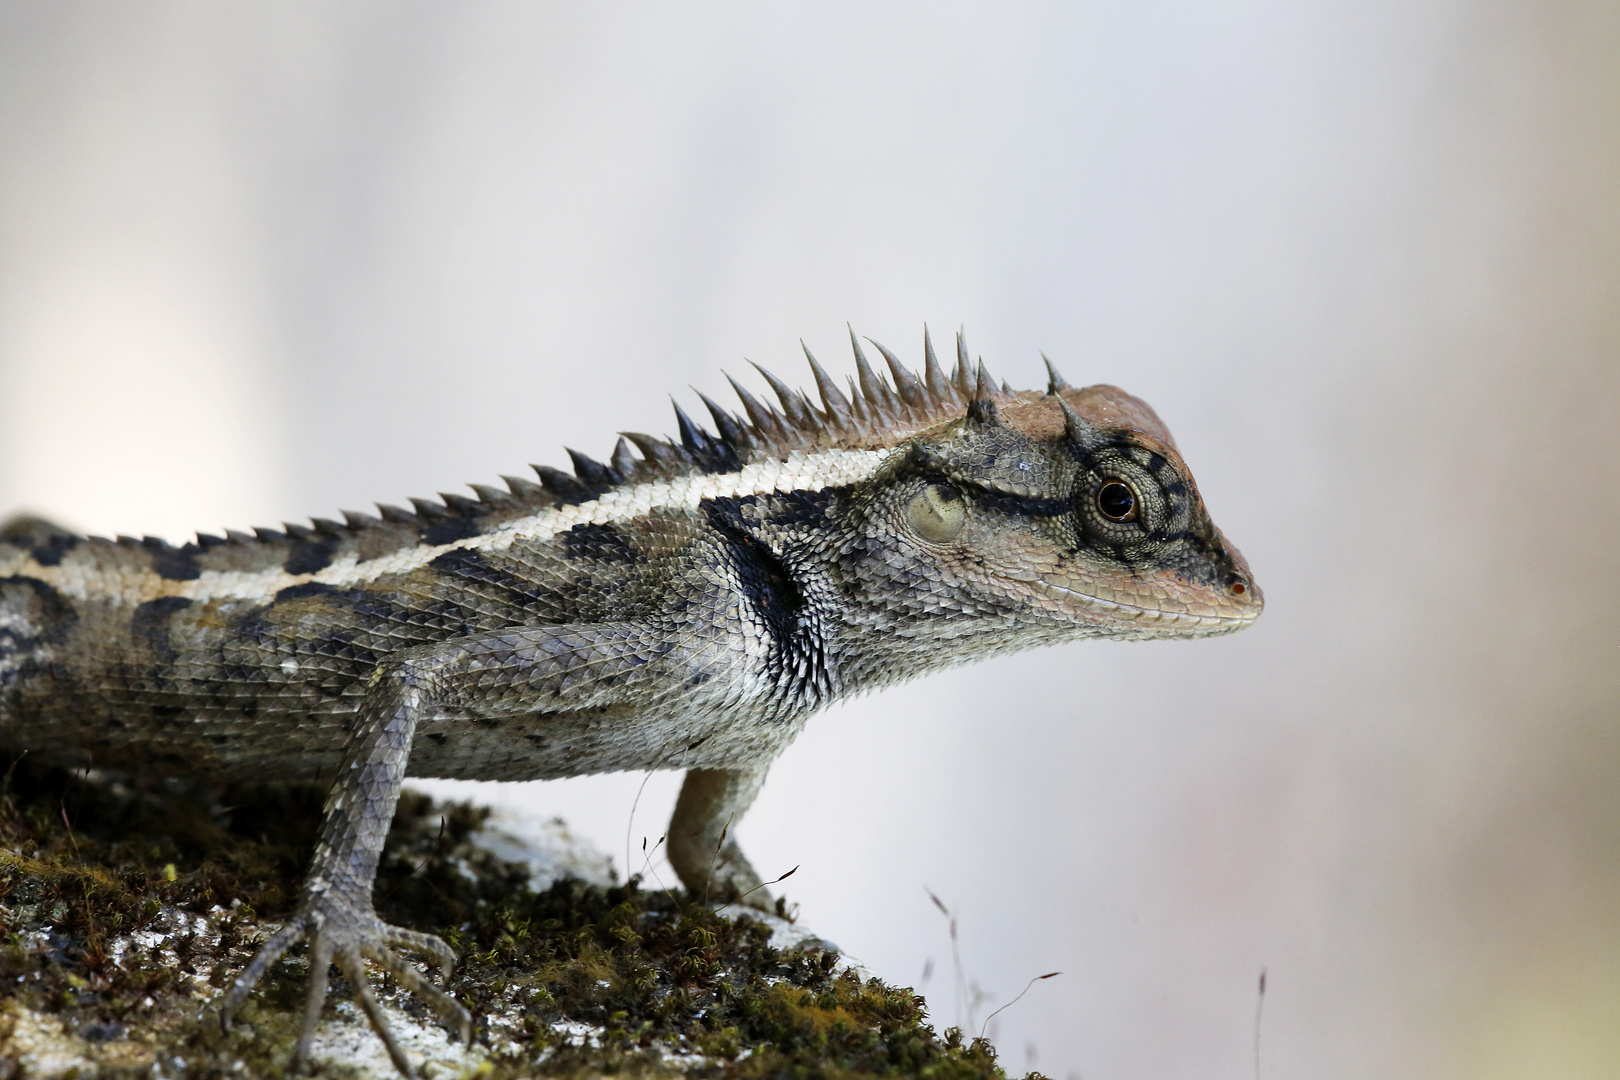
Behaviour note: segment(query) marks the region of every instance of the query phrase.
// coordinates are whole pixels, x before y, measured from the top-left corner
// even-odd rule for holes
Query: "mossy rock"
[[[529,866],[501,859],[480,844],[487,811],[466,805],[441,805],[407,791],[390,834],[375,893],[380,915],[389,922],[437,933],[462,955],[450,989],[477,1017],[473,1046],[458,1045],[418,1002],[378,971],[372,984],[423,1076],[565,1076],[822,1077],[909,1076],[953,1078],[1002,1077],[989,1042],[931,1030],[920,995],[860,975],[818,938],[783,934],[784,921],[715,907],[679,892],[562,879],[538,890]],[[191,787],[32,767],[24,757],[6,772],[0,801],[0,1078],[122,1076],[250,1078],[284,1076],[308,975],[301,949],[272,967],[229,1034],[219,1027],[216,1002],[229,980],[290,907],[317,830],[322,792],[306,785]],[[337,972],[312,1058],[321,1075],[387,1080],[395,1074]]]

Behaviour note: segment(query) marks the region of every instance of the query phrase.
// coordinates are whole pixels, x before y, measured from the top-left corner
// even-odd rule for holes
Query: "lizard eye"
[[[961,532],[965,524],[966,512],[965,500],[955,488],[945,484],[930,484],[913,496],[906,510],[908,524],[918,537],[930,544],[943,545],[953,542]]]
[[[1117,523],[1134,521],[1138,517],[1137,498],[1131,487],[1122,481],[1114,480],[1103,484],[1098,490],[1096,496],[1096,504],[1099,512],[1110,521]]]

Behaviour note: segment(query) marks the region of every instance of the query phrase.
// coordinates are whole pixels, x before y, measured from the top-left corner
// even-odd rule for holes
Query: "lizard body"
[[[310,1002],[294,1062],[305,1059],[332,961],[343,969],[402,1073],[412,1073],[368,991],[360,958],[378,962],[465,1032],[468,1014],[394,953],[407,948],[436,959],[448,976],[453,955],[439,939],[383,924],[373,915],[370,886],[405,776],[521,780],[631,769],[687,769],[669,834],[669,857],[687,888],[768,901],[727,827],[749,807],[772,760],[826,702],[999,652],[1080,638],[1195,637],[1234,631],[1257,618],[1263,603],[1243,560],[1214,527],[1167,430],[1148,406],[1114,387],[1069,388],[1053,370],[1047,391],[1014,393],[971,365],[960,337],[955,372],[946,376],[926,339],[924,372],[916,375],[880,346],[893,383],[876,375],[852,333],[859,381],[846,396],[811,357],[821,407],[767,374],[781,407],[764,405],[740,387],[741,416],[704,399],[717,429],[711,434],[677,409],[678,441],[628,433],[606,464],[572,452],[573,473],[536,466],[539,478],[379,513],[185,543],[76,537],[37,520],[15,522],[0,539],[0,742],[68,764],[177,775],[330,779],[324,828],[298,910],[230,988],[221,1013],[227,1020],[270,964],[301,936],[312,939]]]

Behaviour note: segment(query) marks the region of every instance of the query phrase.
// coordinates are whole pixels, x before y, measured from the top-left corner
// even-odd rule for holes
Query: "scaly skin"
[[[688,770],[669,834],[669,858],[689,891],[769,907],[770,899],[733,837],[770,764],[817,708],[835,699],[997,653],[1078,638],[1208,637],[1248,626],[1263,603],[1243,560],[1214,527],[1171,437],[1148,406],[1113,387],[1068,388],[1054,371],[1046,393],[997,389],[980,363],[975,377],[960,339],[955,374],[945,376],[926,341],[920,377],[882,349],[894,386],[876,375],[855,343],[859,387],[846,397],[811,358],[822,407],[767,376],[783,404],[769,408],[738,387],[747,418],[708,404],[718,435],[678,414],[679,442],[629,434],[606,465],[574,453],[574,475],[537,466],[540,478],[398,510],[186,544],[74,537],[37,520],[14,521],[0,540],[0,741],[67,764],[205,777],[332,778],[323,830],[298,909],[231,986],[221,1009],[226,1022],[267,968],[300,937],[311,940],[311,986],[294,1065],[304,1063],[324,998],[329,962],[340,965],[402,1074],[414,1075],[366,987],[362,958],[381,964],[465,1035],[469,1015],[392,951],[424,953],[448,976],[454,957],[443,941],[378,921],[370,898],[378,859],[405,776],[530,780],[629,769]]]

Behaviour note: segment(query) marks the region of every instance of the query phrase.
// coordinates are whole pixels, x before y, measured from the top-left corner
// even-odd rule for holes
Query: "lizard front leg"
[[[377,963],[425,1001],[464,1037],[471,1037],[471,1018],[464,1008],[398,957],[393,949],[408,949],[436,960],[446,982],[453,970],[454,953],[440,938],[384,924],[374,913],[372,893],[377,867],[406,772],[414,731],[421,717],[446,707],[493,715],[514,715],[565,699],[567,709],[610,703],[658,677],[659,661],[670,652],[663,636],[644,626],[609,624],[516,630],[404,651],[388,658],[373,672],[337,777],[326,802],[321,835],[298,908],[234,982],[222,1003],[221,1017],[226,1026],[259,979],[286,950],[303,938],[310,938],[310,978],[305,1018],[292,1060],[295,1070],[306,1062],[324,1000],[329,963],[337,962],[399,1071],[414,1080],[416,1073],[393,1035],[366,980],[363,958]]]
[[[669,828],[668,858],[688,891],[694,895],[720,900],[732,900],[769,911],[774,901],[735,839],[734,828],[757,796],[769,769],[769,762],[754,769],[690,769],[686,775]]]

